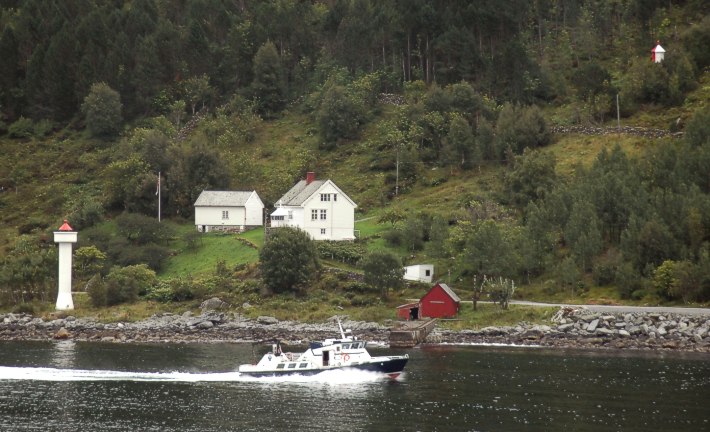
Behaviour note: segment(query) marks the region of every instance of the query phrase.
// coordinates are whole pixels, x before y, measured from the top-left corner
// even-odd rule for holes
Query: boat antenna
[[[345,333],[344,331],[339,317],[337,317],[337,321],[338,325],[341,335],[342,339],[344,339],[346,338]]]

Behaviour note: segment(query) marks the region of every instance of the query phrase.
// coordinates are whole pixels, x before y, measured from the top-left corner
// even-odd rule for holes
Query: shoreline
[[[523,323],[508,327],[489,327],[473,330],[454,330],[438,327],[431,332],[423,345],[485,345],[573,349],[668,351],[710,353],[710,318],[673,314],[641,313],[617,315],[592,312],[585,309],[561,308],[549,325]],[[101,323],[92,318],[77,318],[70,316],[48,320],[24,314],[0,314],[0,341],[44,341],[70,339],[76,341],[126,343],[182,343],[251,342],[278,339],[288,346],[333,337],[338,334],[337,318],[333,317],[322,323],[309,324],[290,321],[280,321],[272,317],[246,318],[237,314],[206,310],[199,315],[188,313],[182,315],[160,314],[138,322]],[[350,329],[359,339],[388,346],[390,327],[372,322],[353,321],[341,316],[343,328]]]

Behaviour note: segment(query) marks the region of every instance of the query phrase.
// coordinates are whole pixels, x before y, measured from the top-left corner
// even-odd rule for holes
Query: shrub
[[[137,299],[139,294],[146,294],[156,283],[157,279],[154,271],[150,269],[145,264],[141,264],[119,268],[114,268],[106,278],[106,304],[110,306],[122,303],[130,303]]]
[[[259,253],[261,274],[265,285],[273,292],[300,291],[306,287],[320,267],[314,242],[306,232],[298,229],[285,227],[274,230],[268,237]]]
[[[392,247],[396,247],[401,246],[404,240],[404,235],[402,231],[398,229],[391,229],[382,233],[382,237],[385,241],[388,246]]]
[[[86,288],[91,302],[94,307],[102,307],[107,305],[107,292],[106,287],[100,274],[97,274],[91,278],[87,284]]]
[[[27,314],[34,315],[35,313],[35,308],[32,303],[28,303],[22,302],[24,303],[17,304],[12,310],[13,313],[18,314]]]
[[[21,117],[9,126],[8,131],[10,137],[23,139],[32,138],[34,134],[34,126],[32,120],[21,116]]]

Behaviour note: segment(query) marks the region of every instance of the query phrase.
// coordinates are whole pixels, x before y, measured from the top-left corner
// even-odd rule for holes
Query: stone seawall
[[[100,323],[93,319],[69,317],[48,319],[22,314],[0,314],[0,340],[36,340],[69,339],[81,341],[125,342],[243,342],[275,339],[296,343],[336,336],[338,331],[336,316],[320,324],[307,324],[290,321],[280,321],[272,317],[248,319],[236,314],[205,310],[200,316],[189,313],[178,315],[165,313],[137,322]],[[426,344],[470,344],[485,343],[527,345],[568,348],[586,348],[668,350],[710,352],[710,317],[702,317],[655,313],[611,314],[593,313],[584,309],[562,308],[548,325],[535,325],[523,323],[509,327],[486,327],[481,329],[453,331],[441,326],[429,334]],[[369,322],[353,321],[341,316],[344,328],[351,329],[360,339],[384,343],[388,340],[390,326]]]

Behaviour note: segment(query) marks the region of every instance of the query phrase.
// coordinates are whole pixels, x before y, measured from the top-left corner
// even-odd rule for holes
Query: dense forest
[[[706,1],[615,0],[453,1],[394,0],[268,1],[230,0],[20,0],[3,2],[0,19],[0,127],[5,143],[82,141],[81,163],[93,177],[73,179],[75,197],[61,207],[76,227],[85,231],[83,246],[96,248],[87,263],[103,255],[101,269],[145,263],[157,271],[169,251],[162,245],[170,233],[148,229],[139,215],[153,215],[156,173],[161,172],[165,214],[189,219],[196,196],[205,189],[258,187],[268,205],[325,154],[337,158],[363,151],[370,156],[364,169],[383,178],[376,191],[356,191],[363,211],[376,210],[393,228],[383,236],[389,246],[447,261],[463,283],[478,275],[503,276],[525,283],[542,278],[556,281],[551,289],[579,290],[589,283],[614,286],[623,298],[698,301],[710,301],[710,109],[707,102],[686,99],[707,76],[710,65],[710,8]],[[590,165],[578,165],[572,175],[561,175],[551,152],[540,151],[555,141],[553,126],[598,125],[667,108],[681,113],[671,122],[649,126],[684,133],[630,155],[619,146],[601,152]],[[42,296],[53,274],[31,270],[51,260],[46,246],[31,237],[47,226],[26,221],[18,230],[28,236],[6,245],[0,284]],[[492,168],[500,170],[499,187],[457,195],[455,209],[403,213],[395,204],[418,186],[435,188],[455,176],[469,177]],[[275,168],[249,150],[257,130],[286,115],[300,115],[309,122],[305,138],[314,148],[290,153],[288,163]],[[27,161],[0,164],[0,187],[13,191],[36,175],[37,168]],[[91,228],[106,217],[117,216],[122,239],[109,239]],[[649,57],[658,40],[668,50],[664,62],[654,64]],[[14,294],[0,297],[0,303],[20,298]],[[439,179],[421,174],[438,168]]]

